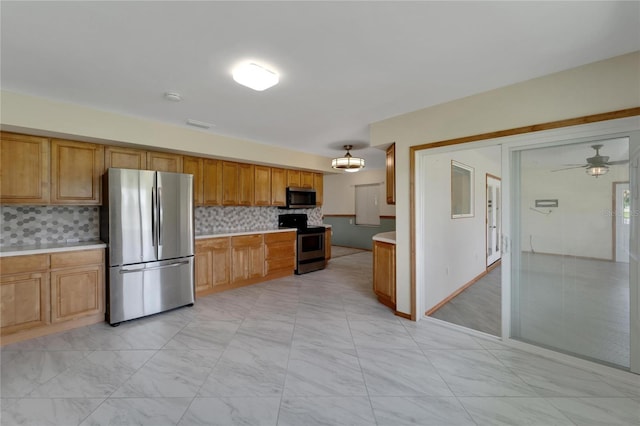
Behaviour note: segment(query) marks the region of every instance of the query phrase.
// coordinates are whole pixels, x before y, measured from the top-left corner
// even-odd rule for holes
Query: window
[[[356,185],[355,190],[355,197],[356,225],[380,226],[379,206],[380,192],[380,184],[376,183],[377,184]]]
[[[473,209],[474,199],[473,195],[474,169],[471,167],[455,161],[451,161],[451,218],[458,218],[473,217],[474,213]]]

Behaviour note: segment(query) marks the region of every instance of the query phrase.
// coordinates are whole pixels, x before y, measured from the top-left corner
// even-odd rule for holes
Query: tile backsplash
[[[99,207],[90,206],[18,206],[0,205],[1,224],[0,247],[19,246],[26,246],[43,243],[60,243],[70,241],[91,241],[99,239]]]
[[[44,243],[60,243],[70,241],[90,241],[99,240],[99,207],[91,206],[22,206],[0,205],[0,247],[27,246]],[[311,225],[322,225],[322,208],[285,210],[274,207],[232,207],[212,206],[210,207],[195,207],[194,214],[196,235],[204,235],[228,231],[258,230],[277,227],[278,215],[292,213],[307,213]]]
[[[208,207],[196,207],[194,215],[195,219],[195,231],[196,235],[205,235],[228,231],[240,231],[256,229],[257,230],[274,228],[278,226],[278,215],[282,214],[297,213],[306,213],[308,216],[308,223],[314,225],[318,225],[322,224],[322,215],[321,208],[284,210],[276,207],[232,207],[210,206]]]

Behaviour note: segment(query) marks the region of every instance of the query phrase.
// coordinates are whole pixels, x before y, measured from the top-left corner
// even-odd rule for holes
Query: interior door
[[[502,255],[500,247],[500,237],[502,232],[501,209],[500,211],[501,201],[501,179],[495,176],[488,174],[486,176],[486,239],[487,267],[500,260]]]

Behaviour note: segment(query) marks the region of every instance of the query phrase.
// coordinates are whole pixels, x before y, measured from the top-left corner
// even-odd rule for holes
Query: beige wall
[[[170,150],[185,153],[257,163],[321,171],[330,171],[330,158],[285,149],[270,145],[223,136],[179,126],[103,111],[81,106],[53,101],[47,99],[2,91],[0,102],[1,110],[0,121],[3,130],[105,143],[132,144],[163,150]]]
[[[324,215],[355,215],[355,185],[380,183],[379,207],[381,216],[395,216],[395,206],[386,203],[386,173],[385,169],[375,169],[373,170],[366,170],[355,173],[344,173],[324,175],[324,193],[323,206],[322,210]]]
[[[535,124],[606,112],[640,106],[640,51],[617,57],[498,89],[373,123],[371,127],[371,146],[382,146],[396,142],[397,296],[397,310],[410,314],[410,269],[409,148],[415,145]]]

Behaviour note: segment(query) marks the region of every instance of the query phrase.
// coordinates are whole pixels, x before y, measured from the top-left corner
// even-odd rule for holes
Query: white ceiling
[[[268,2],[1,2],[1,89],[29,94],[183,126],[188,118],[216,124],[207,131],[332,157],[345,153],[341,147],[348,142],[359,148],[353,153],[368,159],[368,167],[384,167],[384,152],[369,147],[369,124],[389,117],[640,49],[640,2]],[[281,74],[280,84],[262,93],[237,85],[230,76],[233,65],[248,58],[270,66]],[[178,91],[185,99],[179,104],[162,99],[166,91]]]

